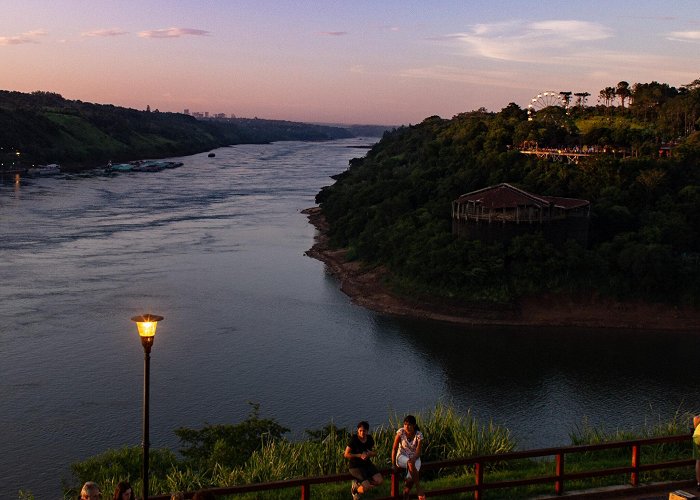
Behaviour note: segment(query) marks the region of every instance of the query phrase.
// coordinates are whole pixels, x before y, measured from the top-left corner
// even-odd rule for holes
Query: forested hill
[[[326,140],[353,137],[353,131],[346,128],[264,119],[199,120],[191,116],[177,113],[142,111],[127,108],[68,100],[56,93],[44,92],[25,93],[0,90],[0,152],[3,156],[20,154],[21,162],[26,165],[57,162],[68,168],[93,167],[108,161],[122,161],[145,158],[155,158],[191,154],[226,145],[245,143],[261,143],[284,140]]]
[[[390,268],[393,287],[414,294],[476,301],[505,302],[546,292],[605,296],[621,299],[640,299],[678,304],[700,305],[700,91],[700,82],[683,90],[656,83],[633,86],[640,94],[615,105],[560,107],[547,108],[528,118],[528,112],[513,103],[499,112],[473,111],[446,120],[436,116],[425,119],[422,123],[388,132],[363,158],[351,160],[349,169],[316,196],[330,227],[331,244],[349,249],[348,256]],[[592,202],[588,243],[552,244],[539,231],[492,244],[452,235],[451,202],[464,193],[505,182],[535,194],[585,199]],[[575,164],[548,160],[521,153],[521,147],[599,151]],[[655,100],[646,99],[645,90],[654,90]],[[659,157],[661,146],[672,156]]]

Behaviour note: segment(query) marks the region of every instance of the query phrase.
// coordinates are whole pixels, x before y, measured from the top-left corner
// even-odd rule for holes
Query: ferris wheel
[[[532,98],[530,103],[528,106],[528,119],[531,121],[536,112],[551,106],[567,109],[567,104],[561,93],[550,91],[546,91],[538,94]]]

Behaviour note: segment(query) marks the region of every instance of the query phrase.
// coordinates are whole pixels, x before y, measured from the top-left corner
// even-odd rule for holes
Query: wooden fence
[[[640,486],[639,477],[641,472],[694,466],[695,460],[691,458],[660,462],[643,463],[642,447],[670,443],[688,443],[688,455],[690,455],[690,434],[672,436],[614,442],[598,444],[539,449],[424,463],[420,472],[465,467],[469,467],[473,472],[473,484],[440,489],[426,490],[426,497],[437,497],[446,495],[472,492],[476,500],[482,499],[485,491],[551,483],[553,495],[563,495],[567,481],[628,474],[630,486],[636,487]],[[310,500],[312,496],[312,485],[350,481],[352,477],[346,473],[227,487],[209,489],[216,496],[221,496],[260,492],[289,488],[299,488],[301,500]],[[539,459],[547,457],[554,458],[554,474],[544,476],[489,482],[484,481],[484,471],[489,464],[525,459]],[[566,469],[566,456],[571,455],[613,449],[626,449],[629,453],[630,461],[628,466],[568,473]],[[391,494],[387,497],[371,497],[375,500],[389,500],[401,497],[401,471],[388,469],[381,472],[391,478]],[[170,500],[170,495],[150,496],[154,500]],[[185,498],[191,498],[194,492],[187,492]]]

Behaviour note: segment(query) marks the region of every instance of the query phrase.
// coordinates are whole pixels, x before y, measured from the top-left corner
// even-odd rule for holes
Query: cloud
[[[684,31],[680,32],[672,32],[667,35],[668,40],[676,41],[691,42],[700,42],[700,31]]]
[[[0,46],[7,45],[16,45],[28,43],[39,43],[38,38],[47,34],[44,30],[34,30],[32,31],[26,32],[18,35],[6,37],[0,37]]]
[[[348,32],[344,31],[325,31],[319,33],[320,35],[329,36],[344,36],[349,34]]]
[[[86,37],[110,37],[123,35],[129,33],[119,29],[113,28],[112,29],[108,29],[94,30],[86,32],[81,33],[81,36]]]
[[[579,48],[584,43],[607,39],[613,35],[610,29],[597,23],[572,20],[549,20],[535,22],[515,21],[487,24],[478,24],[473,26],[470,32],[447,35],[444,39],[455,41],[468,50],[471,54],[487,58],[518,62],[535,62],[555,51],[560,54]]]
[[[138,33],[138,36],[144,38],[178,38],[185,35],[198,36],[209,36],[210,32],[203,30],[188,28],[181,28],[171,27],[171,28],[151,30],[143,31]]]

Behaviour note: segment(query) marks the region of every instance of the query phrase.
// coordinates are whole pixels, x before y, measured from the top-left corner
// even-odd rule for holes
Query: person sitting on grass
[[[370,458],[378,455],[374,450],[374,441],[372,437],[369,433],[369,424],[365,421],[360,421],[357,426],[357,432],[351,436],[344,452],[344,457],[349,460],[349,472],[354,478],[351,487],[351,491],[353,500],[359,500],[359,495],[365,493],[383,482],[383,478],[381,474],[371,461]]]

